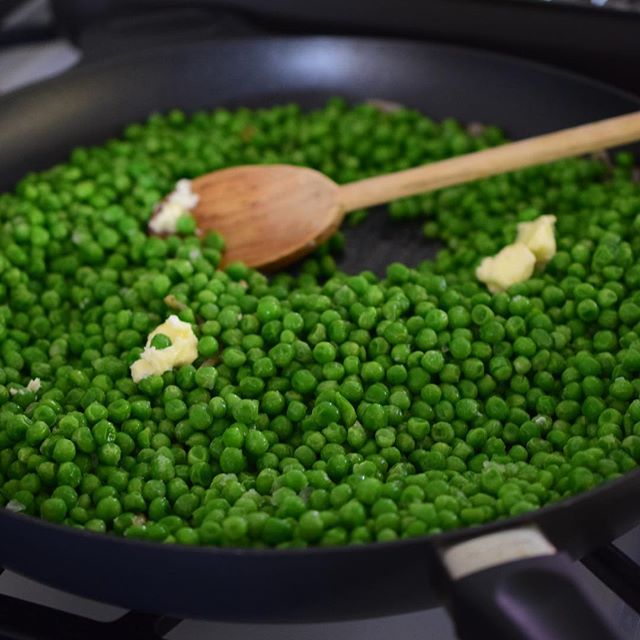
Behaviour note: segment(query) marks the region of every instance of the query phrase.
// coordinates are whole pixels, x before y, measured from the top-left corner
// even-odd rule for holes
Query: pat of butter
[[[534,255],[538,264],[546,264],[552,259],[556,252],[556,242],[554,229],[556,221],[556,217],[552,215],[544,215],[531,222],[525,222],[518,224],[516,243],[522,243],[527,246]]]
[[[525,281],[532,276],[536,263],[536,256],[525,244],[517,242],[503,248],[500,252],[493,257],[485,257],[476,270],[476,278],[486,284],[489,290],[493,293],[504,291],[514,284]]]
[[[156,212],[149,221],[148,226],[149,230],[153,233],[162,234],[168,234],[175,233],[178,220],[181,216],[190,213],[197,205],[199,201],[199,196],[191,189],[191,181],[187,179],[182,179],[177,182],[173,191],[159,204]]]
[[[197,338],[194,333],[191,324],[180,320],[177,316],[171,315],[165,322],[157,327],[149,334],[146,345],[139,359],[130,366],[132,378],[136,383],[145,378],[152,375],[159,375],[176,367],[191,364],[197,357]],[[171,346],[164,349],[157,349],[151,345],[152,338],[159,333],[166,335],[172,342]]]

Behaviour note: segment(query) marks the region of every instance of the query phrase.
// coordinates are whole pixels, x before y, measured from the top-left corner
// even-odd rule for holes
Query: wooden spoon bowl
[[[201,231],[213,230],[221,234],[227,242],[222,264],[238,261],[267,270],[278,269],[307,254],[331,236],[339,227],[343,217],[338,185],[323,174],[310,168],[282,164],[278,165],[248,165],[225,169],[201,176],[192,181],[192,188],[201,197],[193,213]]]

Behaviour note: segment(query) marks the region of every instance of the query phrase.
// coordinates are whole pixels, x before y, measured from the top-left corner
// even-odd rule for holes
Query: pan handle
[[[585,588],[569,556],[558,552],[536,527],[524,527],[479,537],[453,546],[443,551],[441,555],[449,580],[449,607],[460,640],[481,640],[485,638],[498,640],[623,640],[621,636],[607,619],[600,605]]]

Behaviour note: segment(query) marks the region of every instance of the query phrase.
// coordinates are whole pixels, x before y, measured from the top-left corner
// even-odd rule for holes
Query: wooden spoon
[[[337,230],[347,212],[388,202],[392,200],[552,161],[574,156],[640,140],[640,111],[630,114],[527,139],[398,172],[339,185],[316,170],[292,165],[248,165],[225,169],[204,175],[193,180],[192,188],[201,197],[194,213],[200,230],[216,230],[227,240],[223,264],[239,261],[256,268],[273,269],[282,267],[310,252]]]

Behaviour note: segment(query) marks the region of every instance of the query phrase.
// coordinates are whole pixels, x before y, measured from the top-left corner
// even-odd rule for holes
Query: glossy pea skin
[[[306,113],[294,104],[266,108],[156,114],[101,147],[76,148],[64,164],[25,177],[12,192],[0,195],[3,235],[0,256],[0,504],[91,531],[177,544],[274,547],[357,544],[417,536],[516,515],[588,489],[635,468],[640,461],[640,337],[638,184],[632,181],[633,157],[621,153],[609,168],[593,158],[573,159],[392,202],[388,212],[393,221],[419,220],[426,238],[438,238],[443,249],[414,268],[393,261],[382,278],[369,271],[347,276],[335,260],[348,247],[339,233],[321,246],[293,272],[264,275],[237,262],[220,268],[226,242],[217,233],[198,234],[193,216],[181,216],[174,236],[150,237],[145,228],[155,204],[180,180],[235,164],[283,162],[309,166],[342,183],[496,145],[505,139],[493,125],[469,131],[453,118],[438,122],[405,107],[386,112],[371,104],[351,105],[336,97],[320,108]],[[514,240],[517,225],[548,212],[557,215],[557,255],[528,281],[493,296],[474,278],[478,262]],[[146,344],[148,334],[173,313],[192,325],[198,341],[196,361],[135,384],[128,370]],[[171,345],[167,336],[155,335],[150,346],[162,350]],[[355,212],[347,224],[357,224],[367,212]],[[41,389],[25,388],[38,377]]]

